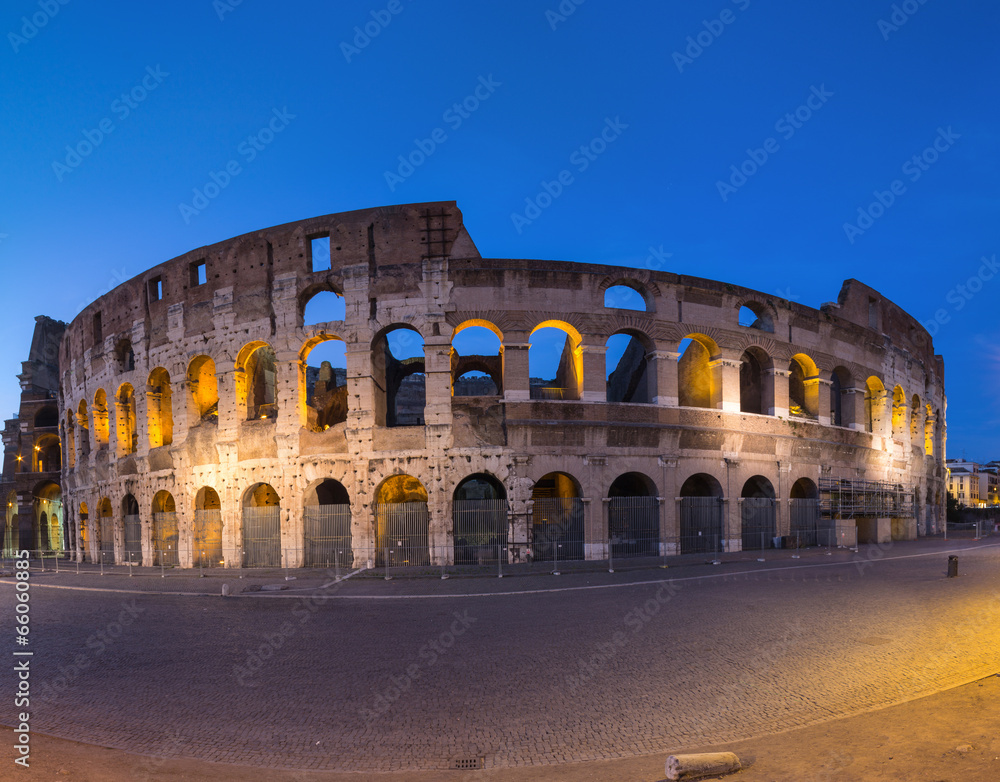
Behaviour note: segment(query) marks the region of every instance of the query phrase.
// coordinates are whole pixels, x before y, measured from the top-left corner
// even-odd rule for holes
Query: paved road
[[[979,545],[961,553],[962,578],[945,579],[944,544],[928,541],[846,554],[637,572],[494,580],[351,582],[333,588],[228,599],[155,593],[161,588],[196,592],[211,580],[35,575],[31,619],[33,730],[154,756],[181,756],[282,768],[376,771],[447,767],[456,760],[481,756],[490,768],[621,757],[751,737],[888,705],[1000,671],[1000,547]],[[142,594],[43,588],[45,584],[140,588]],[[0,603],[13,635],[13,589],[2,585]],[[455,594],[497,590],[508,593],[459,598]],[[14,686],[9,673],[0,685],[5,693]]]

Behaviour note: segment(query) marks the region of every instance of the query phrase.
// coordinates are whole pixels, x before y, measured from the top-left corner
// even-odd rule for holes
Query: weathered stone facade
[[[533,485],[551,472],[572,476],[585,503],[586,556],[606,555],[608,487],[624,473],[640,473],[656,485],[664,541],[678,537],[678,498],[691,475],[711,476],[726,500],[725,538],[738,550],[741,524],[737,501],[746,482],[759,475],[775,489],[778,535],[789,531],[788,499],[800,478],[815,487],[824,476],[896,482],[917,492],[913,516],[896,523],[897,538],[932,532],[943,524],[944,366],[919,322],[855,279],[844,283],[838,302],[817,310],[738,286],[660,271],[586,264],[481,258],[454,203],[440,202],[334,214],[262,230],[194,251],[149,270],[90,304],[67,328],[60,353],[64,498],[76,547],[82,546],[81,509],[110,508],[118,524],[128,495],[135,498],[143,527],[143,560],[152,563],[151,513],[167,491],[177,510],[181,551],[190,550],[192,516],[204,486],[220,495],[224,549],[241,545],[241,510],[260,483],[272,486],[280,501],[282,549],[302,550],[304,497],[326,478],[341,482],[350,498],[352,537],[361,545],[373,539],[373,502],[384,479],[402,473],[419,479],[427,494],[431,560],[446,558],[453,531],[451,511],[455,487],[470,474],[489,474],[502,484],[510,504],[511,541],[526,539]],[[388,361],[373,348],[390,328],[403,325],[423,338],[424,425],[386,426]],[[319,427],[323,414],[307,404],[305,357],[313,346],[334,336],[346,344],[346,420]],[[481,365],[502,387],[498,396],[453,397],[459,364],[451,349],[453,336],[466,325],[485,326],[501,338],[501,355]],[[564,399],[535,399],[529,377],[528,350],[534,329],[556,324],[570,335],[558,378]],[[304,325],[305,304],[324,290],[344,295],[344,321]],[[606,378],[607,338],[620,332],[635,337],[618,376]],[[605,307],[605,292],[621,284],[642,294],[646,312]],[[311,240],[330,236],[331,270],[312,271]],[[607,402],[608,388],[620,397],[641,382],[646,402]],[[738,325],[743,305],[760,316],[753,326]],[[96,535],[86,534],[88,555],[96,554]],[[274,362],[256,359],[269,346]],[[324,391],[315,397],[343,405]]]

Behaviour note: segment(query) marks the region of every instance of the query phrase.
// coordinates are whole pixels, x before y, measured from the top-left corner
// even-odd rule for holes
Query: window
[[[873,329],[878,329],[878,301],[874,298],[869,298],[869,327]]]
[[[310,249],[311,267],[313,272],[323,271],[331,269],[330,239],[328,234],[310,237]]]
[[[159,276],[148,281],[149,298],[150,302],[158,301],[163,298],[163,285],[162,278]]]
[[[102,314],[98,312],[93,316],[93,334],[95,345],[100,346],[103,341]]]
[[[200,260],[190,264],[190,287],[196,287],[207,283],[207,270],[206,261]]]

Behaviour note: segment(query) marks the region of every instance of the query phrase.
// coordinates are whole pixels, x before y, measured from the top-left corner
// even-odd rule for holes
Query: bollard
[[[163,552],[161,549],[160,554],[161,576],[161,578],[165,578],[164,565],[164,561]]]
[[[553,548],[554,564],[552,574],[556,576],[560,575],[558,568],[558,549],[559,545],[557,541],[553,541]]]
[[[128,565],[129,563],[129,577],[131,578],[133,575],[132,569],[133,563],[132,557],[130,555]]]
[[[202,550],[199,554],[199,577],[204,577],[203,566],[204,553]]]
[[[100,569],[101,571],[100,573],[103,577],[104,573],[104,565],[103,556],[104,552],[101,552],[100,561]]]
[[[503,549],[502,544],[498,542],[497,546],[498,552],[498,572],[497,577],[503,579],[502,563],[502,559]]]
[[[614,573],[613,562],[613,548],[611,540],[609,538],[608,543],[608,573]]]
[[[59,557],[58,552],[55,556],[55,572],[58,573],[59,571]]]
[[[230,592],[230,588],[228,584],[226,583],[225,582],[222,586],[222,596],[225,597],[229,596]]]
[[[387,545],[384,550],[385,573],[384,580],[388,581],[393,578],[389,575],[389,550]]]
[[[947,577],[953,578],[958,576],[958,557],[955,555],[950,555],[948,558],[948,564]]]

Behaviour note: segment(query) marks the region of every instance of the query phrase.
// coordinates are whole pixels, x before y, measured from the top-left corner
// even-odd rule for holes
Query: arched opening
[[[652,347],[652,342],[645,335],[630,331],[623,331],[610,336],[606,343],[606,394],[608,402],[623,403],[651,403],[655,395],[655,375],[651,370],[651,366],[647,357]]]
[[[76,468],[76,436],[75,415],[72,410],[67,411],[65,430],[65,443],[67,458],[67,464],[70,469]]]
[[[413,476],[403,474],[391,476],[383,481],[376,493],[375,518],[376,566],[424,566],[430,564],[429,543],[429,517],[427,503],[427,492],[422,483]]]
[[[756,414],[770,414],[773,409],[773,364],[769,355],[757,347],[751,347],[744,351],[741,357],[740,376],[740,400],[741,412]]]
[[[724,533],[723,494],[721,485],[717,479],[708,474],[701,473],[690,476],[683,484],[680,491],[680,550],[682,554],[695,553],[717,553],[723,550]]]
[[[85,562],[90,562],[93,558],[90,548],[90,538],[89,515],[88,507],[86,502],[81,502],[78,511],[78,526],[80,545],[80,561]]]
[[[343,322],[346,318],[346,305],[344,297],[335,291],[329,290],[319,290],[308,299],[304,306],[303,315],[303,326],[322,325],[333,322]]]
[[[354,560],[352,544],[350,499],[347,489],[338,480],[326,479],[314,484],[305,492],[304,499],[305,565],[339,569],[343,566],[352,567]]]
[[[5,520],[3,530],[3,538],[1,550],[3,558],[13,558],[17,551],[21,550],[18,517],[18,499],[16,491],[12,490],[7,496],[5,512]]]
[[[583,365],[580,335],[571,325],[558,321],[547,321],[535,327],[530,336],[529,359],[529,376],[530,398],[540,400],[580,400],[583,384]]]
[[[794,417],[808,418],[814,420],[818,418],[819,399],[818,388],[819,384],[818,371],[813,360],[804,354],[796,354],[789,363],[789,416]]]
[[[57,408],[53,405],[45,405],[36,412],[34,419],[34,429],[58,427],[59,414]]]
[[[831,374],[831,409],[830,416],[832,426],[851,427],[854,423],[854,381],[852,375],[845,367],[837,366]]]
[[[236,362],[236,393],[238,406],[245,410],[246,420],[273,420],[277,418],[276,390],[276,358],[274,350],[268,344],[261,342],[252,342],[242,348]]]
[[[154,564],[166,566],[177,566],[179,562],[178,543],[179,543],[178,520],[175,502],[172,494],[166,491],[161,491],[154,495],[152,506],[152,540],[154,552]]]
[[[825,537],[828,531],[821,522],[821,513],[818,489],[815,482],[808,478],[803,477],[795,481],[790,490],[790,529],[794,547],[814,546],[820,544],[826,545],[830,542]]]
[[[935,427],[936,419],[931,405],[927,404],[925,408],[926,413],[925,417],[924,436],[924,442],[925,454],[928,456],[934,456],[935,452]]]
[[[395,326],[387,329],[372,341],[372,370],[375,389],[375,408],[376,424],[384,426],[422,426],[424,422],[424,413],[426,397],[426,382],[423,338],[418,331],[408,326]]]
[[[305,419],[304,424],[310,431],[321,432],[346,421],[348,413],[348,400],[346,354],[346,345],[343,340],[329,335],[324,335],[307,341],[300,354],[300,388],[304,388]]]
[[[142,564],[141,525],[140,512],[138,502],[132,494],[126,494],[121,503],[124,535],[124,553],[125,561],[140,565]]]
[[[94,403],[94,435],[96,444],[98,448],[107,448],[109,441],[109,413],[107,405],[107,395],[104,389],[98,389],[95,394]]]
[[[531,547],[532,557],[535,561],[561,560],[584,560],[584,506],[579,483],[571,475],[561,472],[552,472],[545,475],[533,485],[531,497],[532,502],[531,513],[532,537]]]
[[[128,383],[123,383],[116,395],[116,426],[118,454],[119,458],[136,452],[137,448],[136,411],[134,392],[132,386]]]
[[[772,484],[767,478],[758,475],[752,477],[745,482],[741,492],[740,504],[743,550],[762,550],[774,547],[774,541],[776,534],[776,511],[775,492]]]
[[[715,342],[705,335],[691,334],[681,340],[678,350],[678,397],[680,406],[714,409],[721,407],[722,399],[721,379],[718,375],[717,368],[710,365],[721,354]]]
[[[907,433],[906,418],[908,407],[905,394],[901,386],[897,385],[893,388],[892,407],[892,435],[894,439],[903,439]]]
[[[919,439],[922,427],[922,420],[923,406],[919,395],[914,394],[911,401],[910,416],[910,437],[912,446],[920,447]]]
[[[90,451],[90,437],[88,408],[86,400],[81,400],[77,409],[77,423],[79,431],[80,447],[80,455],[81,459],[88,458]]]
[[[879,378],[872,376],[867,379],[864,402],[865,406],[865,421],[866,431],[870,433],[880,433],[883,419],[886,394],[884,386]]]
[[[153,370],[149,377],[147,384],[147,424],[150,449],[172,444],[173,423],[172,408],[172,393],[170,377],[168,372],[161,367]]]
[[[57,435],[49,433],[38,437],[33,448],[33,472],[57,472],[61,470],[61,444]]]
[[[738,322],[741,327],[758,330],[770,333],[774,333],[774,327],[773,318],[767,306],[756,302],[747,302],[740,307],[738,315]]]
[[[617,284],[609,287],[605,290],[604,303],[605,308],[622,309],[644,312],[648,310],[646,298],[638,287],[626,284]]]
[[[277,493],[268,483],[257,483],[245,492],[243,500],[242,515],[243,567],[281,567],[281,559],[280,500]]]
[[[112,506],[110,498],[104,497],[98,502],[98,538],[101,561],[107,564],[115,564],[115,541]]]
[[[508,507],[505,489],[501,482],[491,475],[481,473],[468,476],[456,487],[453,498],[452,511],[454,538],[454,564],[484,564],[507,560],[508,530]]]
[[[659,501],[655,484],[648,476],[637,472],[631,472],[618,476],[608,490],[608,534],[612,557],[617,558],[656,556],[660,554],[660,532]]]
[[[452,341],[452,363],[453,393],[454,397],[483,396],[496,396],[503,393],[503,375],[502,336],[496,327],[481,321],[470,321],[456,328]]]
[[[135,370],[135,356],[131,341],[128,339],[121,339],[115,344],[114,353],[119,372],[129,372]]]
[[[224,566],[223,539],[223,526],[220,497],[214,489],[206,486],[202,488],[196,493],[193,530],[194,534],[194,563],[201,567]]]
[[[188,388],[189,408],[192,414],[188,417],[192,422],[191,426],[196,426],[202,422],[211,423],[218,423],[218,411],[219,395],[215,361],[210,357],[203,354],[194,358],[189,364],[186,376]]]

